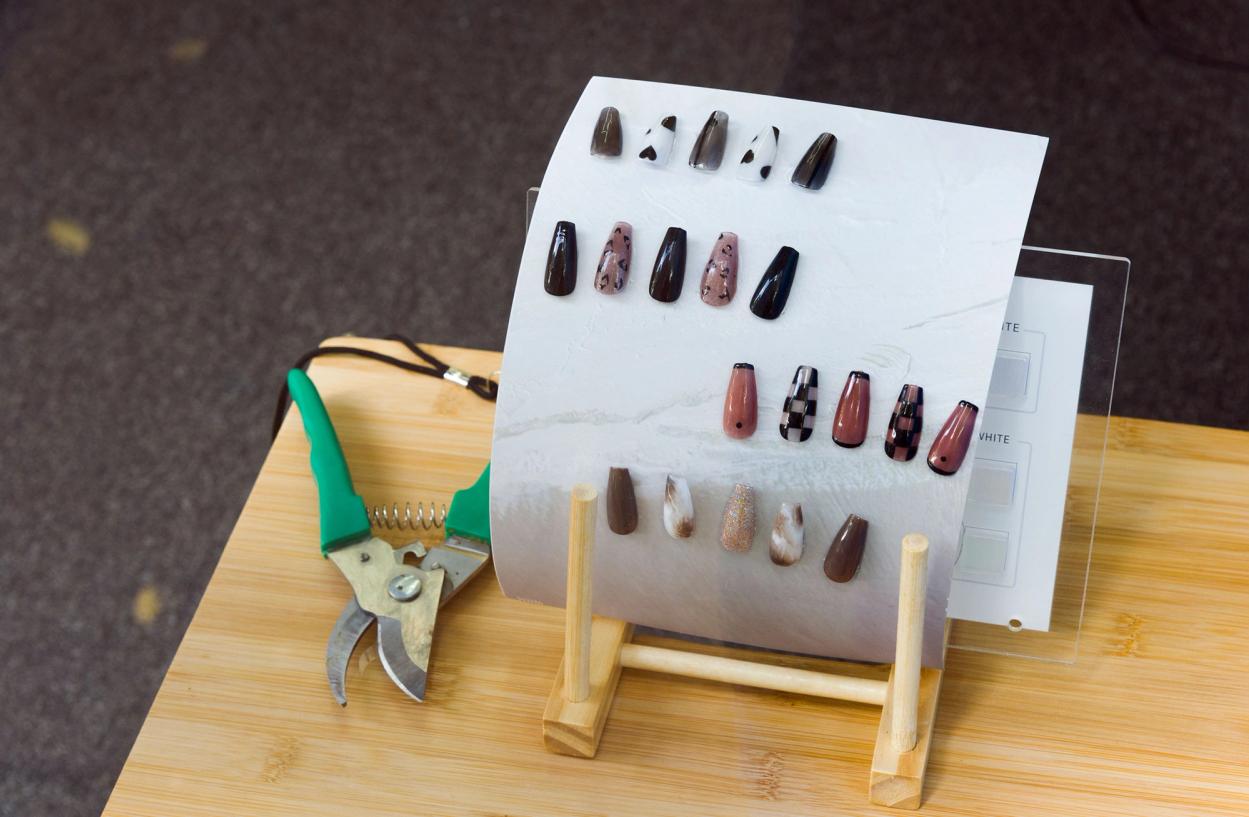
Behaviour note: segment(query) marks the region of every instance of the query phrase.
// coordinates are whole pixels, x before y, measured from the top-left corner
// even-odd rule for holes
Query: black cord
[[[405,336],[394,334],[382,339],[401,342],[411,353],[429,365],[423,365],[370,350],[352,347],[329,346],[319,347],[306,353],[299,358],[292,368],[305,369],[313,359],[327,355],[352,355],[388,364],[413,373],[442,378],[452,368]],[[497,399],[498,383],[494,380],[476,375],[469,375],[466,388],[482,399],[493,402]],[[289,404],[289,390],[284,378],[275,409],[272,430],[272,439],[276,439]]]

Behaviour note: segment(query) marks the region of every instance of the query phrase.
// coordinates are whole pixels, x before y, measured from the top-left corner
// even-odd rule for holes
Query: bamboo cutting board
[[[562,611],[504,599],[486,572],[439,614],[427,702],[417,705],[394,688],[365,640],[348,676],[349,706],[341,710],[330,696],[323,670],[325,639],[350,588],[318,551],[316,497],[300,423],[293,417],[283,426],[103,813],[120,817],[187,815],[695,815],[904,814],[869,805],[866,785],[880,709],[634,671],[624,673],[597,759],[583,760],[550,754],[543,749],[540,718],[563,651]],[[1249,814],[1249,465],[1249,434],[1119,418],[1112,425],[1079,662],[1066,665],[952,650],[947,664],[922,807],[918,814],[1038,817]],[[472,482],[489,456],[492,406],[453,385],[354,358],[315,361],[311,371],[338,429],[358,489],[369,503],[438,499]],[[461,369],[484,374],[499,367],[498,353],[446,348],[435,352]],[[784,659],[795,666],[884,677],[885,669],[811,659]],[[402,355],[397,344],[358,339],[334,339]],[[1095,451],[1081,450],[1076,462],[1092,463]],[[552,521],[552,535],[563,537],[563,519]],[[706,647],[716,655],[746,652]]]

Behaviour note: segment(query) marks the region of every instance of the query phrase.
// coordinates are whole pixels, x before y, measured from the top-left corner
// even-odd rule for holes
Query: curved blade
[[[359,639],[375,619],[373,615],[363,610],[353,596],[347,603],[334,626],[327,643],[326,658],[326,671],[332,694],[341,706],[345,706],[347,702],[345,691],[345,674],[352,654]]]
[[[427,682],[428,640],[423,645],[424,649],[419,651],[423,657],[426,666],[418,665],[413,659],[405,645],[403,626],[400,620],[386,616],[378,616],[378,653],[384,668],[394,683],[407,694],[419,702],[423,701]]]

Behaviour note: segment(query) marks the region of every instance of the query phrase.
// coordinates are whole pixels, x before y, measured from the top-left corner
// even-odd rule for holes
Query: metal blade
[[[428,644],[423,652],[421,664],[414,661],[405,644],[402,621],[386,616],[378,616],[378,651],[384,668],[395,684],[408,695],[419,702],[424,698],[427,682]]]
[[[331,691],[335,699],[341,706],[345,706],[347,702],[345,691],[345,674],[355,647],[361,637],[375,619],[373,615],[363,610],[353,596],[345,606],[332,630],[327,643],[326,656],[326,671]]]
[[[462,589],[489,562],[491,555],[490,545],[450,535],[445,541],[432,547],[419,563],[421,569],[429,571],[440,569],[446,572],[439,606],[444,605]]]

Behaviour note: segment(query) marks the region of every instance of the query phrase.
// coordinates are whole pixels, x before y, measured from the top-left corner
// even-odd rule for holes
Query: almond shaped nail
[[[669,227],[657,254],[651,278],[649,291],[652,298],[663,303],[675,302],[680,296],[683,286],[686,251],[686,230],[676,227]]]
[[[923,387],[911,384],[907,384],[902,387],[885,436],[884,447],[886,455],[896,461],[908,461],[914,458],[917,452],[922,429],[923,413]]]
[[[960,401],[942,426],[935,438],[927,459],[930,469],[938,474],[949,476],[955,474],[962,465],[970,444],[979,408],[968,401]]]
[[[792,442],[803,442],[810,438],[814,427],[818,398],[818,372],[813,366],[798,366],[784,403],[779,429],[782,438]]]
[[[549,249],[544,281],[545,292],[554,296],[565,296],[572,293],[575,288],[577,271],[576,232],[574,223],[567,221],[558,221],[555,227]]]
[[[775,126],[769,126],[760,131],[749,144],[739,163],[737,175],[740,180],[755,182],[765,181],[770,175],[777,152],[780,132]]]
[[[726,503],[723,513],[721,527],[721,544],[727,550],[734,552],[748,552],[752,547],[755,531],[755,501],[753,489],[747,485],[738,482]]]
[[[776,516],[771,534],[769,553],[772,563],[783,566],[792,565],[800,559],[804,550],[804,523],[801,505],[797,503],[782,503]]]
[[[852,371],[848,376],[839,400],[833,421],[832,438],[836,444],[843,447],[852,448],[860,446],[866,438],[870,405],[870,377],[866,372]]]
[[[732,232],[722,232],[718,236],[702,275],[700,287],[700,297],[704,303],[716,307],[727,305],[734,297],[737,286],[738,256],[738,236]]]
[[[622,131],[620,115],[616,108],[609,106],[602,109],[599,115],[592,138],[590,149],[592,156],[615,157],[620,155],[622,151]]]
[[[611,467],[609,471],[609,477],[606,498],[608,524],[611,531],[620,535],[630,534],[636,529],[638,522],[638,514],[634,486],[628,468]]]
[[[623,290],[628,280],[631,258],[632,236],[631,224],[624,222],[616,222],[603,249],[595,274],[595,289],[606,294],[616,294]]]
[[[725,434],[734,439],[746,439],[753,435],[757,427],[757,392],[754,368],[751,363],[735,363],[726,392],[722,421],[722,426]]]
[[[676,115],[667,115],[660,122],[646,131],[643,137],[643,147],[638,156],[642,160],[658,166],[666,165],[669,159],[674,144],[677,119]]]
[[[686,539],[693,535],[695,527],[694,516],[694,508],[688,484],[684,478],[668,474],[666,485],[663,512],[664,529],[675,539]]]
[[[753,314],[767,320],[774,320],[783,312],[796,274],[799,253],[791,247],[783,246],[778,252],[763,275],[750,302],[750,309]]]
[[[859,567],[865,549],[868,524],[866,520],[854,514],[850,514],[834,537],[825,559],[823,567],[826,576],[834,582],[841,583],[849,582],[855,575]]]
[[[711,113],[699,134],[691,151],[688,162],[691,167],[715,172],[720,166],[724,155],[729,124],[729,116],[725,111],[716,110]]]
[[[837,139],[833,134],[825,132],[819,135],[810,146],[796,167],[791,177],[791,183],[807,189],[818,190],[822,188],[830,171],[836,149]]]

